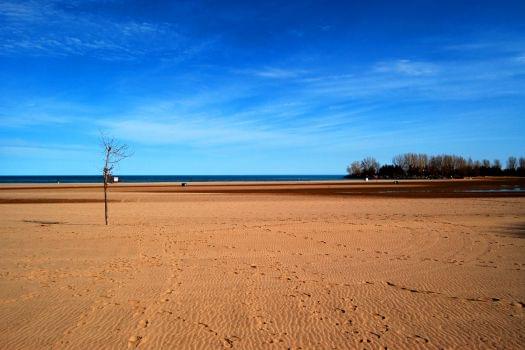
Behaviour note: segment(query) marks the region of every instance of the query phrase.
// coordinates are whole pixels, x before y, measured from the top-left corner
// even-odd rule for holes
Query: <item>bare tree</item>
[[[122,160],[131,156],[132,155],[129,150],[127,145],[120,144],[113,138],[108,137],[101,132],[101,144],[104,149],[104,163],[103,172],[104,194],[105,224],[108,225],[108,186],[112,179],[112,172],[115,166]]]
[[[420,153],[405,153],[397,155],[393,158],[393,165],[401,168],[407,177],[420,177],[424,176],[430,166],[428,155]]]
[[[351,165],[347,167],[347,172],[351,175],[359,177],[361,174],[361,163],[358,161],[354,161]]]
[[[405,161],[405,157],[403,154],[399,154],[394,157],[392,161],[393,165],[399,167],[406,173],[408,170],[408,166]]]
[[[436,156],[431,156],[429,162],[429,171],[431,176],[436,177],[440,177],[444,174],[442,174],[443,164],[443,158],[440,154]]]
[[[514,171],[516,170],[518,164],[517,161],[516,157],[510,156],[507,161],[507,170]]]
[[[503,169],[500,160],[496,159],[492,162],[486,159],[481,161],[452,154],[446,154],[429,156],[423,153],[405,153],[394,156],[392,160],[392,165],[386,164],[379,168],[379,163],[372,157],[366,157],[360,162],[354,161],[347,169],[348,173],[353,176],[373,176],[377,175],[381,178],[396,178],[400,177],[415,178],[427,177],[436,178],[461,178],[467,176],[500,176],[504,175],[525,177],[525,157],[516,158],[512,156],[508,157],[505,170]]]
[[[453,158],[454,170],[454,176],[458,176],[463,177],[467,174],[468,170],[467,161],[461,156],[455,156],[454,154]]]
[[[372,176],[376,174],[380,166],[380,165],[376,160],[375,158],[371,157],[365,157],[361,162],[361,167],[363,175],[368,176]]]
[[[442,157],[442,166],[441,171],[443,176],[448,178],[453,176],[454,174],[454,156],[445,154]]]
[[[520,157],[518,161],[518,165],[517,172],[518,176],[525,176],[525,159],[524,157]]]

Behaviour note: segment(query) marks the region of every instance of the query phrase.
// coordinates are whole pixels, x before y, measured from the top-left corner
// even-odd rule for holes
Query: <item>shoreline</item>
[[[481,177],[442,179],[368,179],[370,180],[352,178],[346,179],[314,180],[274,180],[264,181],[260,180],[238,181],[161,181],[127,182],[123,181],[116,183],[112,183],[111,186],[172,186],[184,183],[191,185],[205,186],[224,185],[262,185],[269,184],[269,185],[320,184],[379,184],[399,182],[400,183],[440,183],[463,182],[495,182],[519,180],[525,180],[525,177],[513,176],[496,176],[494,177]],[[91,187],[101,186],[102,182],[62,182],[58,183],[54,182],[43,183],[31,182],[0,182],[0,189],[3,187],[54,187],[52,188],[68,186],[76,187],[80,186]]]
[[[376,184],[393,183],[396,181],[406,183],[441,183],[464,182],[496,182],[518,180],[525,180],[525,177],[510,176],[496,177],[478,177],[454,179],[369,179],[369,181],[362,179],[352,179],[320,180],[293,180],[249,181],[174,181],[154,182],[150,181],[138,182],[120,182],[110,184],[113,186],[160,186],[179,185],[182,183],[186,183],[190,185],[248,185],[260,185],[269,184],[273,185],[302,184]],[[38,186],[45,187],[76,186],[82,186],[91,187],[101,185],[103,182],[62,182],[58,184],[53,182],[47,183],[23,182],[5,182],[0,184],[0,188],[7,186],[11,187],[13,186],[30,187]]]
[[[342,181],[250,182],[202,182],[188,183],[185,187],[178,183],[119,183],[110,185],[110,192],[115,200],[125,194],[137,193],[150,194],[175,194],[179,195],[204,193],[208,194],[251,195],[267,194],[272,195],[301,195],[355,197],[359,196],[370,197],[431,198],[472,198],[495,197],[525,197],[525,178],[478,178],[476,179],[425,180],[389,180],[371,180],[367,182],[352,180]],[[98,193],[101,189],[101,184],[82,184],[0,184],[0,203],[17,203],[19,195],[23,194],[24,203],[40,203],[42,199],[51,200],[56,199],[62,201],[98,201]]]

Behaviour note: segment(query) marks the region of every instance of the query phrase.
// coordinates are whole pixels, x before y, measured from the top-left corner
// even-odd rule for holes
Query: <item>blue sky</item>
[[[510,155],[525,156],[525,1],[259,1],[158,1],[86,0],[0,1],[0,174],[100,174],[102,156],[98,141],[100,129],[130,145],[136,154],[119,165],[120,174],[343,174],[349,162],[372,154],[383,164],[401,152],[452,153],[474,158],[505,159]]]

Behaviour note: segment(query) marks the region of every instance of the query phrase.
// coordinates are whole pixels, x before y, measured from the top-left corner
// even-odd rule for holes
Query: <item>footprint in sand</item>
[[[139,336],[131,336],[128,340],[128,348],[132,348],[137,347],[141,340],[143,338]]]

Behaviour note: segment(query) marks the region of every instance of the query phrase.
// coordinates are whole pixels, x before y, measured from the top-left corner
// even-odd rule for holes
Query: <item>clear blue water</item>
[[[119,181],[126,183],[153,182],[215,182],[219,181],[224,182],[247,181],[257,182],[266,181],[309,181],[332,180],[344,180],[344,175],[119,175]],[[0,183],[31,183],[35,184],[44,183],[102,183],[102,176],[86,175],[68,175],[66,176],[56,175],[54,176],[0,176]]]

